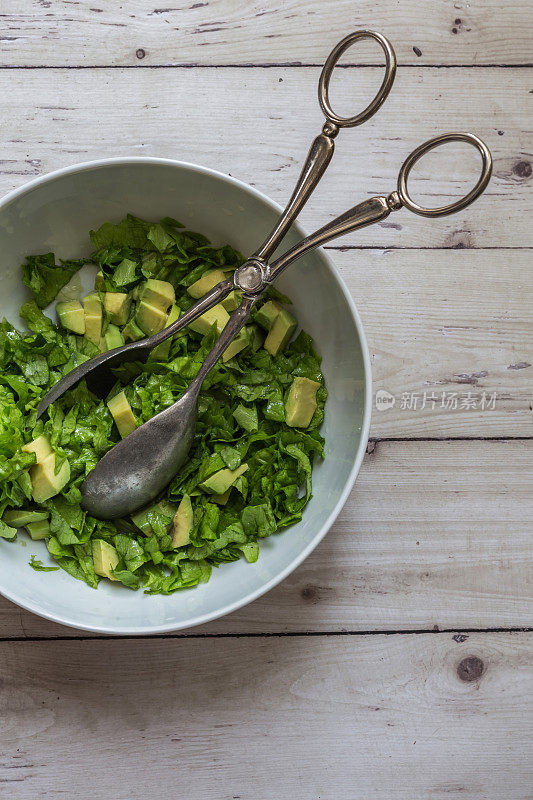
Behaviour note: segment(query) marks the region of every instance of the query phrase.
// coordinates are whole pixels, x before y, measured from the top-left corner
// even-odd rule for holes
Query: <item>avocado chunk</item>
[[[106,402],[109,410],[112,415],[121,437],[124,438],[137,428],[137,423],[128,400],[123,390]]]
[[[230,343],[222,355],[223,362],[227,362],[247,347],[248,347],[250,343],[246,327],[243,327],[236,337]]]
[[[258,416],[256,406],[248,407],[239,404],[233,412],[233,416],[241,428],[249,432],[253,432],[258,430]]]
[[[240,305],[242,300],[242,293],[234,289],[225,299],[221,301],[221,305],[230,313],[237,309]]]
[[[174,516],[173,525],[172,544],[173,548],[177,548],[189,544],[190,540],[190,536],[193,526],[193,511],[191,501],[189,495],[185,494],[182,499]]]
[[[282,310],[282,306],[275,301],[269,300],[258,310],[255,316],[255,321],[265,329],[269,332],[276,318]]]
[[[106,347],[107,350],[111,350],[121,346],[125,343],[124,337],[119,328],[115,324],[110,323],[107,328],[104,338]]]
[[[188,287],[187,291],[190,296],[198,300],[210,291],[218,284],[226,279],[224,272],[220,269],[214,269],[208,271],[198,280],[190,286]]]
[[[137,341],[141,339],[145,338],[145,333],[141,329],[136,323],[134,319],[131,319],[126,325],[123,329],[122,333],[125,339],[131,341]]]
[[[113,581],[118,580],[111,572],[119,564],[119,557],[115,548],[110,544],[101,539],[96,539],[92,541],[92,552],[94,568],[95,573],[100,576],[105,577]]]
[[[264,347],[271,355],[277,355],[285,346],[289,341],[297,326],[297,320],[287,311],[283,308],[276,318],[265,340]]]
[[[56,456],[53,452],[42,461],[34,465],[30,469],[30,476],[32,484],[32,495],[35,502],[41,503],[59,493],[70,480],[70,466],[68,460],[64,461],[58,473],[56,475]]]
[[[154,279],[148,279],[143,285],[139,292],[139,300],[157,308],[166,314],[169,308],[175,301],[175,293],[173,285],[166,281]]]
[[[28,510],[5,510],[2,520],[7,524],[17,528],[26,526],[29,523],[40,522],[44,520],[48,520],[48,513],[44,512]]]
[[[226,505],[228,501],[231,491],[232,486],[226,490],[225,494],[211,495],[210,500],[220,505]]]
[[[102,330],[102,304],[97,293],[94,292],[87,295],[83,300],[85,323],[85,337],[100,347],[100,342]]]
[[[48,456],[53,452],[49,441],[43,434],[20,448],[24,452],[31,452],[35,453],[36,459],[36,463],[42,462]]]
[[[201,489],[210,494],[222,495],[234,484],[236,480],[248,470],[248,464],[245,463],[234,470],[227,468],[222,469],[216,472],[199,485]]]
[[[316,396],[320,383],[307,378],[298,376],[293,379],[285,404],[287,426],[305,428],[309,425],[317,407]]]
[[[172,341],[172,337],[170,337],[152,350],[148,358],[159,361],[164,361],[168,360]],[[171,306],[164,328],[168,327],[180,318],[181,310],[175,303]]]
[[[264,337],[257,324],[253,324],[248,326],[248,330],[250,342],[251,349],[253,353],[257,352],[263,344],[264,340]]]
[[[106,289],[105,278],[103,273],[100,269],[95,276],[95,280],[94,284],[95,288],[95,291],[105,291]]]
[[[32,540],[41,540],[51,536],[51,532],[49,524],[48,519],[37,521],[27,523],[25,526]]]
[[[165,325],[167,317],[166,309],[155,305],[151,305],[148,301],[141,300],[137,308],[135,319],[136,324],[146,335],[150,336],[162,330]]]
[[[204,335],[210,332],[213,325],[216,324],[217,335],[220,335],[225,326],[229,320],[229,313],[219,304],[217,304],[188,325],[193,330],[203,335]]]
[[[85,312],[80,302],[75,299],[70,301],[58,302],[56,305],[56,310],[59,321],[64,328],[71,331],[76,334],[83,335],[85,332]]]
[[[109,316],[110,322],[116,325],[125,325],[128,320],[131,306],[131,298],[127,293],[115,292],[106,292],[104,299],[104,308]]]

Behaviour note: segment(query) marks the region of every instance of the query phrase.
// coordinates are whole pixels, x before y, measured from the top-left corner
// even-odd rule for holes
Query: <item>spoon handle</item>
[[[318,93],[320,106],[326,118],[321,134],[314,139],[292,195],[284,211],[265,241],[251,257],[268,261],[315,189],[328,166],[334,153],[334,140],[341,128],[360,125],[374,115],[386,99],[392,87],[396,71],[396,58],[392,45],[383,35],[371,30],[359,30],[350,34],[337,44],[328,57],[320,76]],[[329,86],[334,69],[343,53],[359,41],[369,39],[378,43],[385,55],[385,70],[382,82],[376,94],[367,107],[354,116],[348,117],[339,116],[331,107],[329,97]]]
[[[333,156],[335,144],[332,136],[328,134],[328,129],[324,126],[325,131],[315,138],[311,146],[305,163],[300,174],[297,184],[289,201],[281,216],[265,241],[252,257],[268,260],[281,242],[294,220],[296,219],[322,177]]]
[[[244,326],[250,315],[251,310],[259,295],[252,296],[248,295],[244,295],[241,304],[231,315],[222,332],[212,348],[207,355],[198,372],[194,379],[191,383],[189,389],[192,392],[199,390],[202,383],[206,376],[235,337]]]
[[[430,218],[444,216],[458,212],[474,202],[485,190],[490,180],[492,169],[492,156],[486,144],[474,134],[453,132],[438,135],[418,146],[405,160],[399,170],[397,185],[397,190],[386,196],[377,196],[364,201],[353,207],[298,243],[270,265],[268,272],[269,283],[281,274],[292,262],[308,252],[340,236],[385,219],[390,213],[403,207],[418,215]],[[481,156],[481,171],[477,183],[468,193],[448,204],[437,208],[429,208],[422,206],[411,198],[407,183],[411,170],[420,158],[432,150],[443,145],[456,142],[462,142],[473,146]]]
[[[365,200],[330,222],[317,231],[302,240],[290,249],[282,256],[270,265],[269,272],[269,283],[278,277],[294,261],[310,251],[334,239],[357,229],[373,224],[386,218],[395,207],[389,197],[379,196]]]

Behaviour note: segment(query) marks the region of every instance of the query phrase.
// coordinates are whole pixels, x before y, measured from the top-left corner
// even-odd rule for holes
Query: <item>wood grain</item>
[[[278,2],[219,0],[160,3],[141,0],[90,2],[74,0],[2,0],[1,56],[3,65],[175,65],[191,63],[205,65],[225,64],[322,63],[332,46],[352,30],[371,27],[389,36],[394,44],[400,64],[437,64],[494,65],[531,63],[532,55],[529,31],[531,8],[527,0],[504,4],[496,0],[448,0],[432,3],[430,13],[422,13],[418,0],[379,4],[364,0],[328,0],[285,0]],[[366,48],[354,52],[350,60],[372,62],[375,50]]]
[[[379,442],[367,456],[356,485],[335,525],[314,553],[279,586],[244,609],[195,630],[200,634],[329,631],[404,630],[408,629],[524,627],[532,624],[530,521],[533,511],[530,487],[533,479],[530,442],[472,442]],[[3,600],[0,604],[0,638],[80,635],[75,631],[44,621]]]
[[[100,70],[0,70],[0,111],[3,122],[3,145],[0,163],[0,190],[1,194],[31,178],[67,164],[110,156],[143,155],[171,157],[198,163],[221,170],[250,183],[284,205],[293,188],[307,149],[323,123],[316,99],[318,69],[292,69],[246,70],[229,68],[218,70],[193,69],[151,70],[108,69]],[[437,133],[452,129],[473,130],[486,140],[494,154],[494,176],[484,197],[462,213],[438,220],[423,219],[403,210],[382,223],[345,238],[345,244],[382,247],[521,247],[533,245],[533,228],[530,224],[533,173],[529,115],[531,69],[424,70],[416,68],[400,71],[395,90],[384,108],[366,126],[342,132],[337,141],[338,153],[301,220],[310,231],[371,194],[389,192],[395,187],[399,166],[412,148]],[[413,194],[435,206],[468,190],[477,171],[476,155],[465,146],[455,145],[438,157],[430,154],[413,177]],[[337,84],[337,102],[340,110],[354,109],[354,84],[369,97],[380,75],[374,68],[342,70]]]
[[[533,349],[530,338],[533,327],[533,279],[530,268],[531,254],[529,250],[460,250],[335,251],[332,255],[358,306],[369,342],[375,393],[384,390],[394,395],[395,407],[380,412],[374,405],[371,435],[377,437],[472,437],[531,436],[533,432],[532,396],[533,392]]]
[[[0,651],[1,788],[8,800],[34,800],[36,796],[129,800],[151,796],[183,796],[193,800],[215,797],[227,800],[276,800],[281,797],[346,800],[391,800],[449,800],[499,798],[525,800],[531,796],[531,761],[527,759],[527,741],[531,734],[531,635],[495,633],[460,637],[449,634],[354,637],[292,637],[127,641],[8,643]]]

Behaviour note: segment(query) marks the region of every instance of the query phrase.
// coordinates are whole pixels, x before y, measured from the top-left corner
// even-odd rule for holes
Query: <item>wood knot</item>
[[[301,598],[308,603],[314,603],[318,602],[319,598],[319,588],[313,585],[309,584],[301,588],[300,594]]]
[[[141,48],[140,48],[136,50],[136,56],[138,59],[142,59],[145,58],[146,54],[145,50]]]
[[[518,162],[513,166],[512,170],[515,175],[521,179],[525,179],[529,178],[532,174],[533,168],[530,162],[524,160]]]
[[[471,682],[479,679],[484,672],[484,663],[481,658],[474,656],[469,656],[460,661],[457,668],[457,672],[459,679],[465,682]]]
[[[449,233],[445,238],[443,244],[444,248],[463,249],[471,248],[475,246],[474,238],[471,232],[465,229],[458,229]]]

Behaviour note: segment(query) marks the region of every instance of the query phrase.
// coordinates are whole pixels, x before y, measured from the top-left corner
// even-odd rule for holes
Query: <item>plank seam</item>
[[[151,64],[111,64],[55,65],[39,64],[35,65],[13,64],[0,65],[0,70],[85,70],[96,69],[100,70],[109,69],[142,69],[146,70],[167,69],[289,69],[315,69],[322,68],[323,64],[319,63],[304,64],[300,62],[280,62],[263,64],[247,63],[224,63],[206,64],[191,62]],[[501,69],[529,69],[533,67],[533,63],[525,63],[517,64],[500,63],[480,64],[469,64],[465,63],[447,64],[424,64],[410,63],[398,65],[398,69]],[[344,69],[360,68],[383,69],[383,65],[364,63],[357,63],[339,64],[337,68]]]
[[[457,245],[443,246],[442,245],[428,246],[376,245],[327,245],[323,248],[327,250],[342,252],[353,251],[364,251],[368,250],[373,251],[446,251],[450,250],[454,251],[458,250],[481,251],[531,251],[533,248],[529,246],[466,246],[462,244]]]
[[[533,439],[533,435],[527,436],[468,436],[444,436],[408,437],[395,437],[391,436],[379,437],[369,437],[369,442],[376,444],[387,442],[409,443],[412,442],[468,442],[477,441],[486,442],[529,441]]]
[[[292,637],[305,638],[352,636],[353,637],[442,634],[515,633],[528,633],[533,632],[533,627],[491,627],[487,628],[446,628],[349,631],[311,631],[277,632],[227,633],[161,634],[140,636],[136,635],[115,636],[111,635],[54,636],[0,637],[0,643],[19,642],[69,641],[104,641],[137,640],[199,639],[236,638],[283,638]]]

